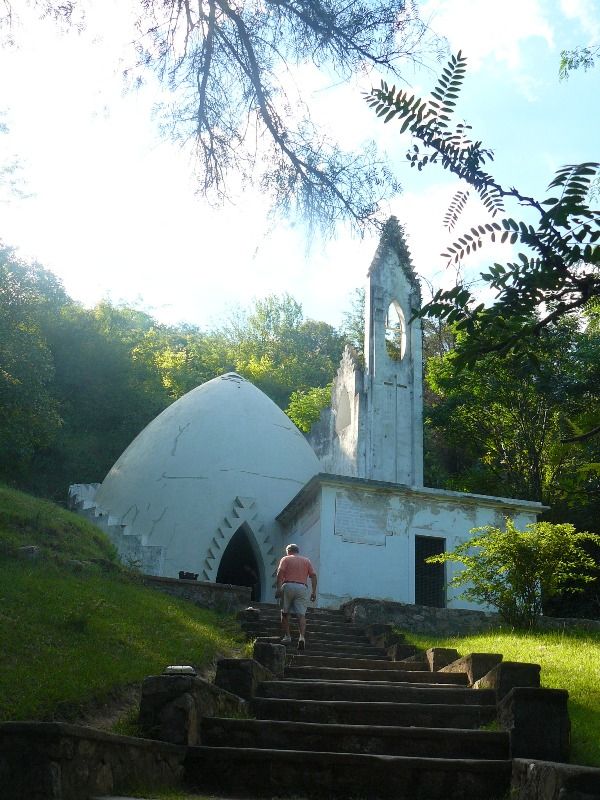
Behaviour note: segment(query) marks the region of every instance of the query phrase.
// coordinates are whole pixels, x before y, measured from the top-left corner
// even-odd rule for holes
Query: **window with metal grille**
[[[430,556],[440,554],[446,550],[446,539],[438,537],[415,536],[415,604],[436,607],[446,607],[446,587],[445,564],[428,564],[424,561]]]

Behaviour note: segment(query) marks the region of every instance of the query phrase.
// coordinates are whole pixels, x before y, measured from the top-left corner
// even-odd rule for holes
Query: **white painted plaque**
[[[385,546],[387,533],[386,528],[387,515],[385,510],[367,509],[351,501],[342,492],[336,493],[334,530],[335,534],[341,537],[343,541],[380,546]]]

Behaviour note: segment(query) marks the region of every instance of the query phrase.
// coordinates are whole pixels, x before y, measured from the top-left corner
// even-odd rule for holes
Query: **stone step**
[[[320,656],[307,654],[303,655],[297,653],[288,656],[288,665],[292,667],[324,667],[354,669],[402,670],[419,671],[428,671],[429,668],[427,662],[393,661],[381,659],[370,659],[354,658],[350,656],[344,657]]]
[[[307,618],[320,619],[330,619],[337,622],[344,623],[348,620],[341,611],[333,609],[328,609],[309,606],[307,609]],[[261,613],[261,618],[269,616],[278,616],[281,610],[280,604],[258,603],[252,602],[252,608],[258,608]]]
[[[309,608],[306,614],[306,620],[309,625],[337,625],[342,628],[362,628],[364,631],[365,625],[347,620],[340,616],[335,616],[331,614],[317,614]],[[256,625],[271,624],[281,621],[281,608],[276,611],[260,611],[260,617],[256,621]],[[295,614],[292,614],[292,619],[295,619]]]
[[[329,724],[404,726],[443,728],[477,729],[495,720],[496,707],[492,705],[374,702],[300,700],[256,697],[251,702],[252,713],[258,719],[280,720]]]
[[[459,686],[468,686],[468,678],[466,673],[447,673],[413,670],[381,670],[369,667],[360,669],[346,668],[338,668],[318,666],[297,666],[293,665],[286,667],[285,678],[331,681],[395,681],[440,684],[449,684]]]
[[[349,630],[338,627],[321,628],[318,626],[313,626],[307,625],[307,636],[316,641],[329,641],[352,642],[366,644],[370,644],[363,631]],[[261,636],[273,636],[282,635],[282,630],[280,625],[267,625],[248,623],[242,623],[242,630],[248,635],[252,637]],[[297,625],[292,621],[290,626],[292,633],[298,630]]]
[[[441,759],[363,754],[202,746],[189,748],[185,763],[186,784],[195,791],[224,793],[246,797],[278,797],[286,795],[323,798],[391,798],[397,800],[499,800],[508,792],[512,763],[508,760]]]
[[[324,655],[328,655],[334,657],[346,655],[352,657],[386,659],[386,654],[384,650],[367,644],[361,645],[350,643],[328,642],[329,643],[315,642],[309,636],[306,641],[306,648],[303,652],[307,654]],[[297,639],[293,638],[291,643],[287,647],[288,654],[297,653]],[[274,643],[281,643],[281,637],[257,637],[258,640]]]
[[[263,681],[257,689],[257,697],[304,700],[333,700],[361,702],[383,702],[482,705],[496,705],[496,690],[475,690],[454,686],[446,686],[433,683],[426,684],[383,682],[378,683],[345,681],[339,682],[283,680],[285,681]],[[436,673],[426,673],[432,676]]]
[[[509,758],[509,734],[505,731],[469,731],[454,729],[350,725],[327,725],[271,720],[232,719],[206,717],[201,720],[201,740],[204,745],[220,747],[226,746],[335,752],[370,753],[407,756],[424,756],[434,758],[468,758],[501,759]]]

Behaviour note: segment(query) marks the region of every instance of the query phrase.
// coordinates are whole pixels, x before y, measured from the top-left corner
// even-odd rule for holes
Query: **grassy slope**
[[[114,550],[104,535],[90,524],[55,505],[0,486],[0,720],[52,718],[56,713],[77,715],[77,709],[93,699],[101,699],[115,689],[161,671],[168,663],[191,663],[198,667],[206,666],[218,653],[229,652],[236,644],[232,621],[142,586],[116,565]],[[15,558],[16,547],[37,544],[45,555],[34,562]]]
[[[572,750],[571,759],[573,763],[600,766],[600,640],[597,635],[580,631],[543,633],[531,633],[508,631],[498,631],[485,634],[434,640],[430,637],[406,634],[406,639],[423,648],[435,646],[456,648],[462,656],[472,652],[491,652],[503,654],[504,660],[539,663],[542,667],[541,678],[542,686],[550,688],[563,688],[569,691],[569,710],[572,726]]]

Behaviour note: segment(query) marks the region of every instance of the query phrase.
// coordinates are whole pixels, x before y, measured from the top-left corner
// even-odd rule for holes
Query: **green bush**
[[[578,533],[572,525],[540,522],[527,525],[525,531],[518,530],[511,519],[507,519],[505,531],[490,525],[472,529],[473,538],[457,546],[453,552],[447,552],[427,559],[428,563],[455,562],[465,566],[451,581],[449,585],[457,587],[467,586],[461,596],[466,599],[493,605],[509,625],[519,628],[531,627],[542,612],[544,602],[552,597],[582,591],[585,584],[595,580],[596,564],[582,546],[585,541],[597,540],[597,536],[584,532]]]

